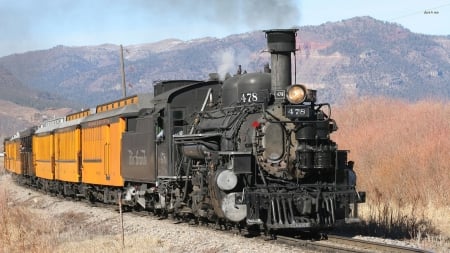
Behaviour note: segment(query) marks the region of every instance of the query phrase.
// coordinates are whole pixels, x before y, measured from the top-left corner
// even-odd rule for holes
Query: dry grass
[[[138,234],[134,234],[130,235],[127,235],[123,250],[120,236],[116,235],[104,236],[99,235],[93,238],[77,241],[67,242],[58,246],[54,250],[54,252],[67,253],[91,252],[94,253],[102,252],[107,253],[118,252],[116,253],[125,252],[146,252],[150,253],[167,252],[180,252],[179,250],[175,250],[171,247],[167,245],[160,239],[155,239],[155,236]]]
[[[43,219],[29,211],[26,207],[20,206],[15,206],[8,198],[8,192],[2,188],[0,190],[0,252],[52,252],[52,248],[54,245],[53,236],[54,238],[53,224]]]
[[[110,224],[106,223],[102,224],[100,220],[98,223],[87,222],[88,214],[74,211],[69,211],[56,215],[51,216],[45,213],[46,211],[40,207],[32,206],[40,203],[27,200],[15,200],[9,197],[11,193],[7,185],[0,184],[0,253],[7,252],[97,252],[120,252],[121,248],[120,240],[109,235],[115,234],[111,230]],[[89,249],[89,245],[99,247]],[[98,240],[100,242],[95,244],[93,242]]]
[[[358,99],[351,103],[335,107],[333,113],[340,130],[332,137],[339,145],[339,149],[351,149],[350,158],[355,161],[355,170],[358,176],[358,188],[367,192],[367,202],[361,210],[371,233],[380,234],[387,236],[398,236],[423,239],[427,237],[440,236],[450,238],[450,192],[447,188],[450,184],[450,103],[427,100],[411,104],[406,102],[381,98]]]

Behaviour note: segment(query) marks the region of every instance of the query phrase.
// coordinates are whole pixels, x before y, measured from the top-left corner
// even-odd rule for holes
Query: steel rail
[[[303,240],[290,237],[282,236],[277,236],[277,243],[285,244],[297,247],[320,252],[352,253],[384,252],[407,253],[427,253],[431,252],[423,249],[414,248],[410,247],[395,245],[352,238],[340,236],[333,235],[329,235],[327,240],[315,241]]]
[[[384,252],[408,253],[428,253],[429,251],[422,249],[404,246],[390,244],[381,242],[377,242],[359,239],[341,236],[335,235],[328,235],[328,241],[335,243],[346,245],[350,245],[365,249],[369,251]]]

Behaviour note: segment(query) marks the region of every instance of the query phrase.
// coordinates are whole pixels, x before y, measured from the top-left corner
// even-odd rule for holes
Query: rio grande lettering
[[[133,150],[128,150],[129,155],[128,164],[128,165],[133,166],[143,166],[147,165],[148,160],[146,155],[146,151],[144,150],[136,150],[136,152],[131,151]]]

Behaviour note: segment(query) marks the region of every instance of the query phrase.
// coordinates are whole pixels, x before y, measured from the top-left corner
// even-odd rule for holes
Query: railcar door
[[[110,118],[91,121],[82,124],[82,154],[83,158],[82,163],[82,182],[92,184],[115,186],[123,186],[123,179],[120,173],[120,139],[125,128],[125,124],[122,119],[116,118]]]
[[[22,158],[22,163],[24,174],[30,176],[34,176],[35,173],[34,173],[32,161],[32,139],[31,135],[26,137],[25,137],[23,141],[23,150],[21,154]]]
[[[156,119],[156,125],[155,130],[156,136],[155,153],[157,157],[156,166],[157,176],[169,176],[168,170],[169,162],[169,147],[168,143],[170,143],[171,137],[171,130],[169,124],[168,118],[164,116],[164,109],[157,114]]]
[[[171,138],[169,150],[171,157],[171,163],[169,163],[169,171],[170,175],[177,175],[176,169],[177,165],[181,163],[180,159],[182,156],[179,150],[177,150],[175,145],[173,145],[174,141],[173,140],[173,136],[187,134],[190,132],[187,128],[188,124],[185,119],[186,111],[186,107],[172,107],[170,117],[172,133],[170,137]]]
[[[104,126],[105,139],[104,140],[105,142],[104,147],[104,151],[103,153],[104,157],[103,161],[104,159],[103,167],[104,165],[104,172],[106,180],[110,180],[110,150],[111,146],[110,133],[110,124],[108,124]]]
[[[52,132],[44,132],[37,135],[33,136],[33,159],[35,167],[36,176],[45,179],[54,180],[54,174],[55,170],[54,165],[54,136]]]

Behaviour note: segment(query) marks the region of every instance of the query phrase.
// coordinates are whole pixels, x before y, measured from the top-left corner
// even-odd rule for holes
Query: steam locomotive
[[[327,103],[317,103],[316,91],[299,84],[292,84],[291,56],[295,51],[296,29],[265,30],[271,61],[271,70],[267,65],[263,72],[238,74],[222,81],[212,75],[208,81],[184,80],[162,81],[155,85],[153,94],[139,94],[93,107],[18,133],[4,141],[5,153],[5,168],[18,176],[19,181],[53,193],[107,203],[116,203],[120,200],[126,206],[165,215],[243,227],[255,227],[271,233],[283,230],[321,230],[346,222],[357,220],[357,205],[365,200],[365,193],[355,191],[355,179],[351,161],[347,161],[347,151],[338,149],[337,144],[330,139],[330,134],[338,129],[336,123],[331,117],[331,106]]]

